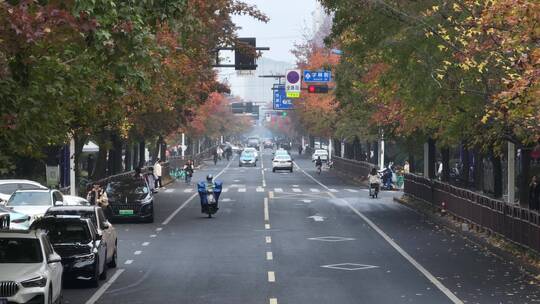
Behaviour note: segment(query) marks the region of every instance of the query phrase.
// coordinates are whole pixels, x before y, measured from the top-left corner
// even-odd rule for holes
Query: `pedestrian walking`
[[[303,148],[301,144],[298,149],[298,154],[301,155],[303,150]]]
[[[193,166],[193,162],[190,160],[188,160],[184,167],[185,175],[185,180],[186,184],[191,184],[191,180],[194,172]]]
[[[110,208],[108,199],[106,191],[97,183],[94,183],[92,189],[88,192],[87,197],[88,202],[92,205],[98,206],[102,208],[105,214],[108,219],[112,218],[112,211]]]
[[[162,168],[161,163],[158,159],[154,165],[155,184],[155,188],[159,189],[159,188],[163,187],[161,178],[162,176]]]
[[[410,173],[410,165],[408,161],[405,161],[403,168],[403,172],[406,174]]]
[[[533,176],[529,185],[529,208],[532,210],[539,210],[540,204],[540,184],[537,176]]]
[[[156,180],[154,172],[154,167],[149,167],[149,172],[145,174],[144,175],[145,178],[149,188],[152,193],[157,193],[156,186]]]

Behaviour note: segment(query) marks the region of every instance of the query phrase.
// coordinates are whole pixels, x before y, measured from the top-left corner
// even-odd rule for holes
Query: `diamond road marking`
[[[277,192],[283,192],[283,189],[281,188],[275,188],[274,191]]]
[[[327,236],[325,237],[320,237],[308,238],[308,240],[322,241],[327,242],[334,242],[347,241],[351,241],[355,240],[355,238],[345,237]]]
[[[378,268],[378,266],[369,265],[352,263],[341,263],[343,264],[338,264],[326,265],[320,266],[323,268],[352,271],[359,270],[364,270],[369,269]]]
[[[353,193],[358,193],[358,190],[350,189],[344,189],[347,191]]]
[[[302,190],[297,188],[293,188],[293,190],[292,188],[293,192],[299,193],[303,191]]]

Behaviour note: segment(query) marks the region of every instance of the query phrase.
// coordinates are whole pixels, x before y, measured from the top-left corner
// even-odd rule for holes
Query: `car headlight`
[[[21,282],[21,285],[26,288],[39,287],[45,287],[48,279],[42,276],[39,276],[34,278]]]
[[[91,254],[79,255],[74,257],[74,259],[78,261],[82,261],[93,260],[95,256],[94,253],[89,253]]]

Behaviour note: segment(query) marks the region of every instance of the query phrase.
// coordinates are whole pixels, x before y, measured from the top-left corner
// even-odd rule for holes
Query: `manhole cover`
[[[341,270],[355,271],[356,270],[364,270],[369,269],[378,268],[378,266],[369,265],[352,263],[341,263],[343,264],[324,265],[320,267],[325,268],[327,268]]]

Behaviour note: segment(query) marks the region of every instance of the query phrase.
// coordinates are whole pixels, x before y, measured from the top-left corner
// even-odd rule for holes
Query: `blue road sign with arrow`
[[[289,110],[293,109],[293,106],[292,99],[287,98],[286,95],[285,85],[277,85],[273,87],[273,109],[276,110]]]
[[[324,70],[318,71],[305,70],[303,71],[304,81],[307,82],[330,82],[331,80],[331,71]]]

